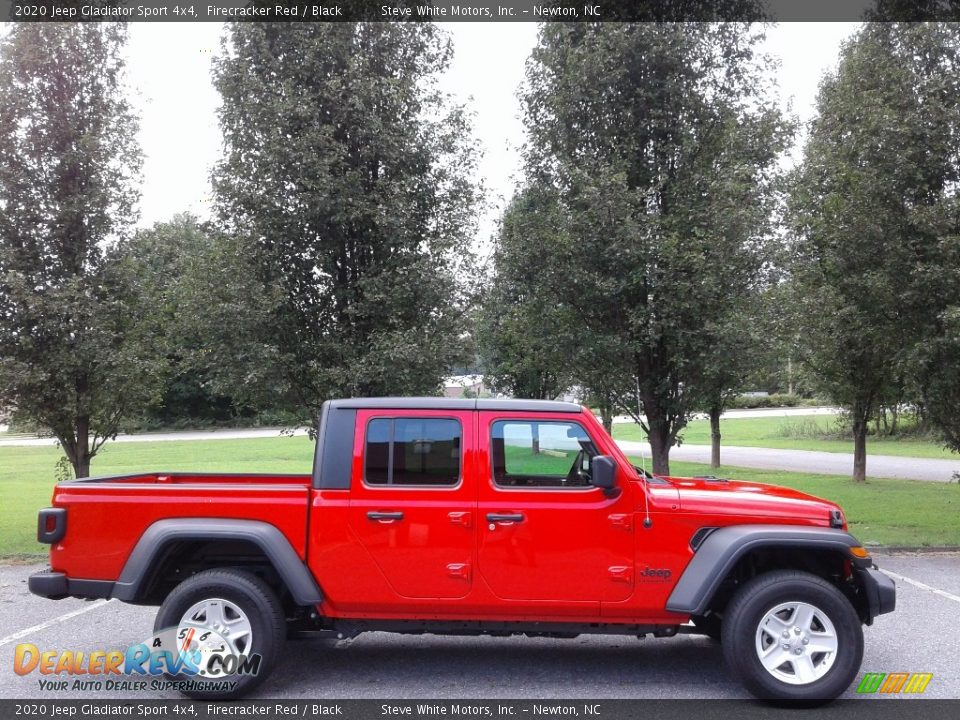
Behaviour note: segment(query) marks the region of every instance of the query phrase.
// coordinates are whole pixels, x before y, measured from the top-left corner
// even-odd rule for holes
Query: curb
[[[872,552],[876,552],[881,554],[890,553],[918,553],[922,554],[929,553],[960,553],[960,546],[956,545],[948,546],[895,546],[867,545],[866,548]]]

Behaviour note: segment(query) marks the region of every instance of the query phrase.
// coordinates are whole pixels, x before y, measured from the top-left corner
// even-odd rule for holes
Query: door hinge
[[[610,514],[608,517],[613,527],[630,531],[633,526],[633,518],[632,514]]]
[[[612,566],[608,568],[611,579],[616,582],[633,583],[633,568],[629,566]]]
[[[447,565],[448,573],[451,577],[469,580],[471,575],[470,563],[451,563]]]
[[[458,511],[456,512],[449,512],[448,517],[453,524],[462,526],[469,529],[472,525],[472,512]]]

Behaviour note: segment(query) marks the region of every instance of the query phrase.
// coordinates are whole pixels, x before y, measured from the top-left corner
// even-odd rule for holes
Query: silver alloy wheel
[[[817,607],[805,602],[786,602],[773,607],[761,619],[756,632],[756,652],[763,667],[776,679],[792,685],[805,685],[815,682],[827,674],[837,657],[838,639],[833,623],[827,615]]]
[[[183,615],[178,626],[177,637],[183,645],[181,649],[199,652],[203,660],[199,665],[201,676],[213,676],[225,674],[216,667],[208,664],[209,658],[215,654],[225,655],[230,654],[235,656],[250,655],[253,641],[252,627],[249,618],[237,604],[221,598],[208,598],[193,604]]]

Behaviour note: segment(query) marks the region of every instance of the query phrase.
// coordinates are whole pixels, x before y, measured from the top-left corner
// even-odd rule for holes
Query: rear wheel
[[[263,682],[278,660],[286,635],[285,618],[281,604],[273,590],[261,579],[251,574],[232,569],[218,569],[201,572],[177,586],[164,601],[157,615],[154,628],[156,633],[173,630],[178,647],[194,654],[200,671],[193,675],[180,674],[167,679],[190,684],[182,692],[189,697],[200,699],[223,699],[241,697]]]
[[[779,701],[801,701],[810,705],[831,700],[846,690],[859,670],[863,652],[863,635],[859,617],[850,602],[835,586],[812,574],[796,571],[776,571],[759,576],[745,584],[730,602],[724,617],[722,640],[726,663],[750,692],[760,698]]]

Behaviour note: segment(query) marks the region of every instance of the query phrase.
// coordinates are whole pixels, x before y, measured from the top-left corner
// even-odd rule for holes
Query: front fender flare
[[[773,525],[735,525],[720,528],[710,533],[702,542],[681,576],[667,601],[666,609],[671,612],[693,615],[703,615],[721,582],[745,554],[756,549],[768,547],[786,547],[795,549],[836,551],[851,559],[849,548],[859,546],[859,542],[849,533],[836,529],[816,527]]]
[[[235,519],[205,518],[176,518],[160,520],[150,525],[140,538],[127,560],[111,592],[111,597],[134,604],[149,578],[149,574],[164,548],[172,542],[206,540],[237,540],[250,542],[263,551],[286,586],[296,603],[303,606],[311,606],[322,602],[323,596],[311,573],[284,535],[274,526],[262,521]]]

